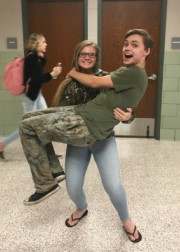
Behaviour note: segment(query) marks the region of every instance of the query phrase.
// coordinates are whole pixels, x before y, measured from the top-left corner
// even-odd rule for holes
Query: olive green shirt
[[[76,112],[82,116],[89,130],[100,140],[105,138],[112,134],[114,127],[120,122],[114,118],[113,111],[114,108],[118,107],[126,111],[127,108],[135,108],[138,104],[143,96],[146,90],[147,86],[147,75],[145,69],[135,66],[130,66],[126,67],[122,67],[113,72],[110,73],[110,76],[113,83],[113,88],[102,89],[101,93],[94,99],[84,104],[76,106]]]

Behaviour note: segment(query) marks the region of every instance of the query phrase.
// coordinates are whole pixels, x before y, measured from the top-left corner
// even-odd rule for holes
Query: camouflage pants
[[[96,140],[94,136],[90,133],[84,121],[81,116],[77,115],[74,110],[74,106],[66,107],[51,108],[43,110],[39,110],[32,112],[26,113],[23,117],[23,121],[20,123],[19,130],[22,146],[27,160],[31,169],[31,171],[36,190],[38,192],[46,191],[50,188],[56,183],[53,179],[52,175],[52,171],[50,167],[55,165],[58,161],[53,148],[52,141],[56,142],[60,142],[70,144],[77,146],[85,146],[93,144]]]

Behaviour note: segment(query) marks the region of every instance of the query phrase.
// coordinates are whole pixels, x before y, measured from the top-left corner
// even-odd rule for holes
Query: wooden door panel
[[[62,73],[57,80],[53,80],[43,85],[43,93],[47,102],[48,106],[51,106],[52,99],[56,91],[59,84],[65,77],[67,73],[71,67],[72,58],[75,45],[83,39],[84,23],[83,11],[84,13],[84,1],[80,0],[75,1],[71,0],[58,0],[54,1],[40,0],[42,1],[34,0],[29,0],[28,3],[29,29],[29,33],[36,32],[43,33],[46,38],[48,46],[46,54],[47,62],[45,70],[47,71],[51,71],[52,67],[56,65],[58,62],[62,62],[63,69]]]
[[[154,73],[157,75],[158,69],[158,57],[160,33],[160,24],[161,2],[160,0],[155,1],[149,0],[140,1],[132,0],[103,0],[103,15],[102,21],[103,25],[102,38],[102,66],[104,70],[114,70],[122,65],[122,47],[123,45],[125,32],[130,29],[137,28],[141,28],[145,29],[149,32],[152,37],[154,41],[154,46],[150,56],[146,64],[146,68],[148,76]],[[157,80],[155,81],[149,80],[148,87],[146,93],[140,103],[137,109],[136,114],[138,118],[155,118],[156,105],[157,89]]]

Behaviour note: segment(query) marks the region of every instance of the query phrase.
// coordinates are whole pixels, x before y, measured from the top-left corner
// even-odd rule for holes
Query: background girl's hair
[[[41,38],[45,36],[41,33],[32,33],[32,35],[31,33],[27,42],[26,41],[25,47],[26,53],[33,52],[37,52],[38,45]]]

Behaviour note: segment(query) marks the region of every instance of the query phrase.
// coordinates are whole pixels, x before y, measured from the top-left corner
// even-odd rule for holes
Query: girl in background
[[[39,33],[32,33],[29,37],[25,47],[25,52],[24,75],[24,84],[30,79],[28,91],[22,95],[22,100],[24,112],[34,111],[40,109],[46,109],[47,105],[45,100],[42,94],[41,88],[43,83],[45,83],[53,79],[58,77],[62,70],[62,66],[55,66],[50,72],[44,73],[44,70],[46,62],[45,54],[47,49],[47,43],[45,38],[43,34]],[[17,130],[11,134],[4,139],[0,144],[0,158],[5,160],[4,151],[5,147],[11,143],[19,138],[19,131]],[[61,166],[59,172],[63,172],[62,173],[63,180],[65,176]]]

